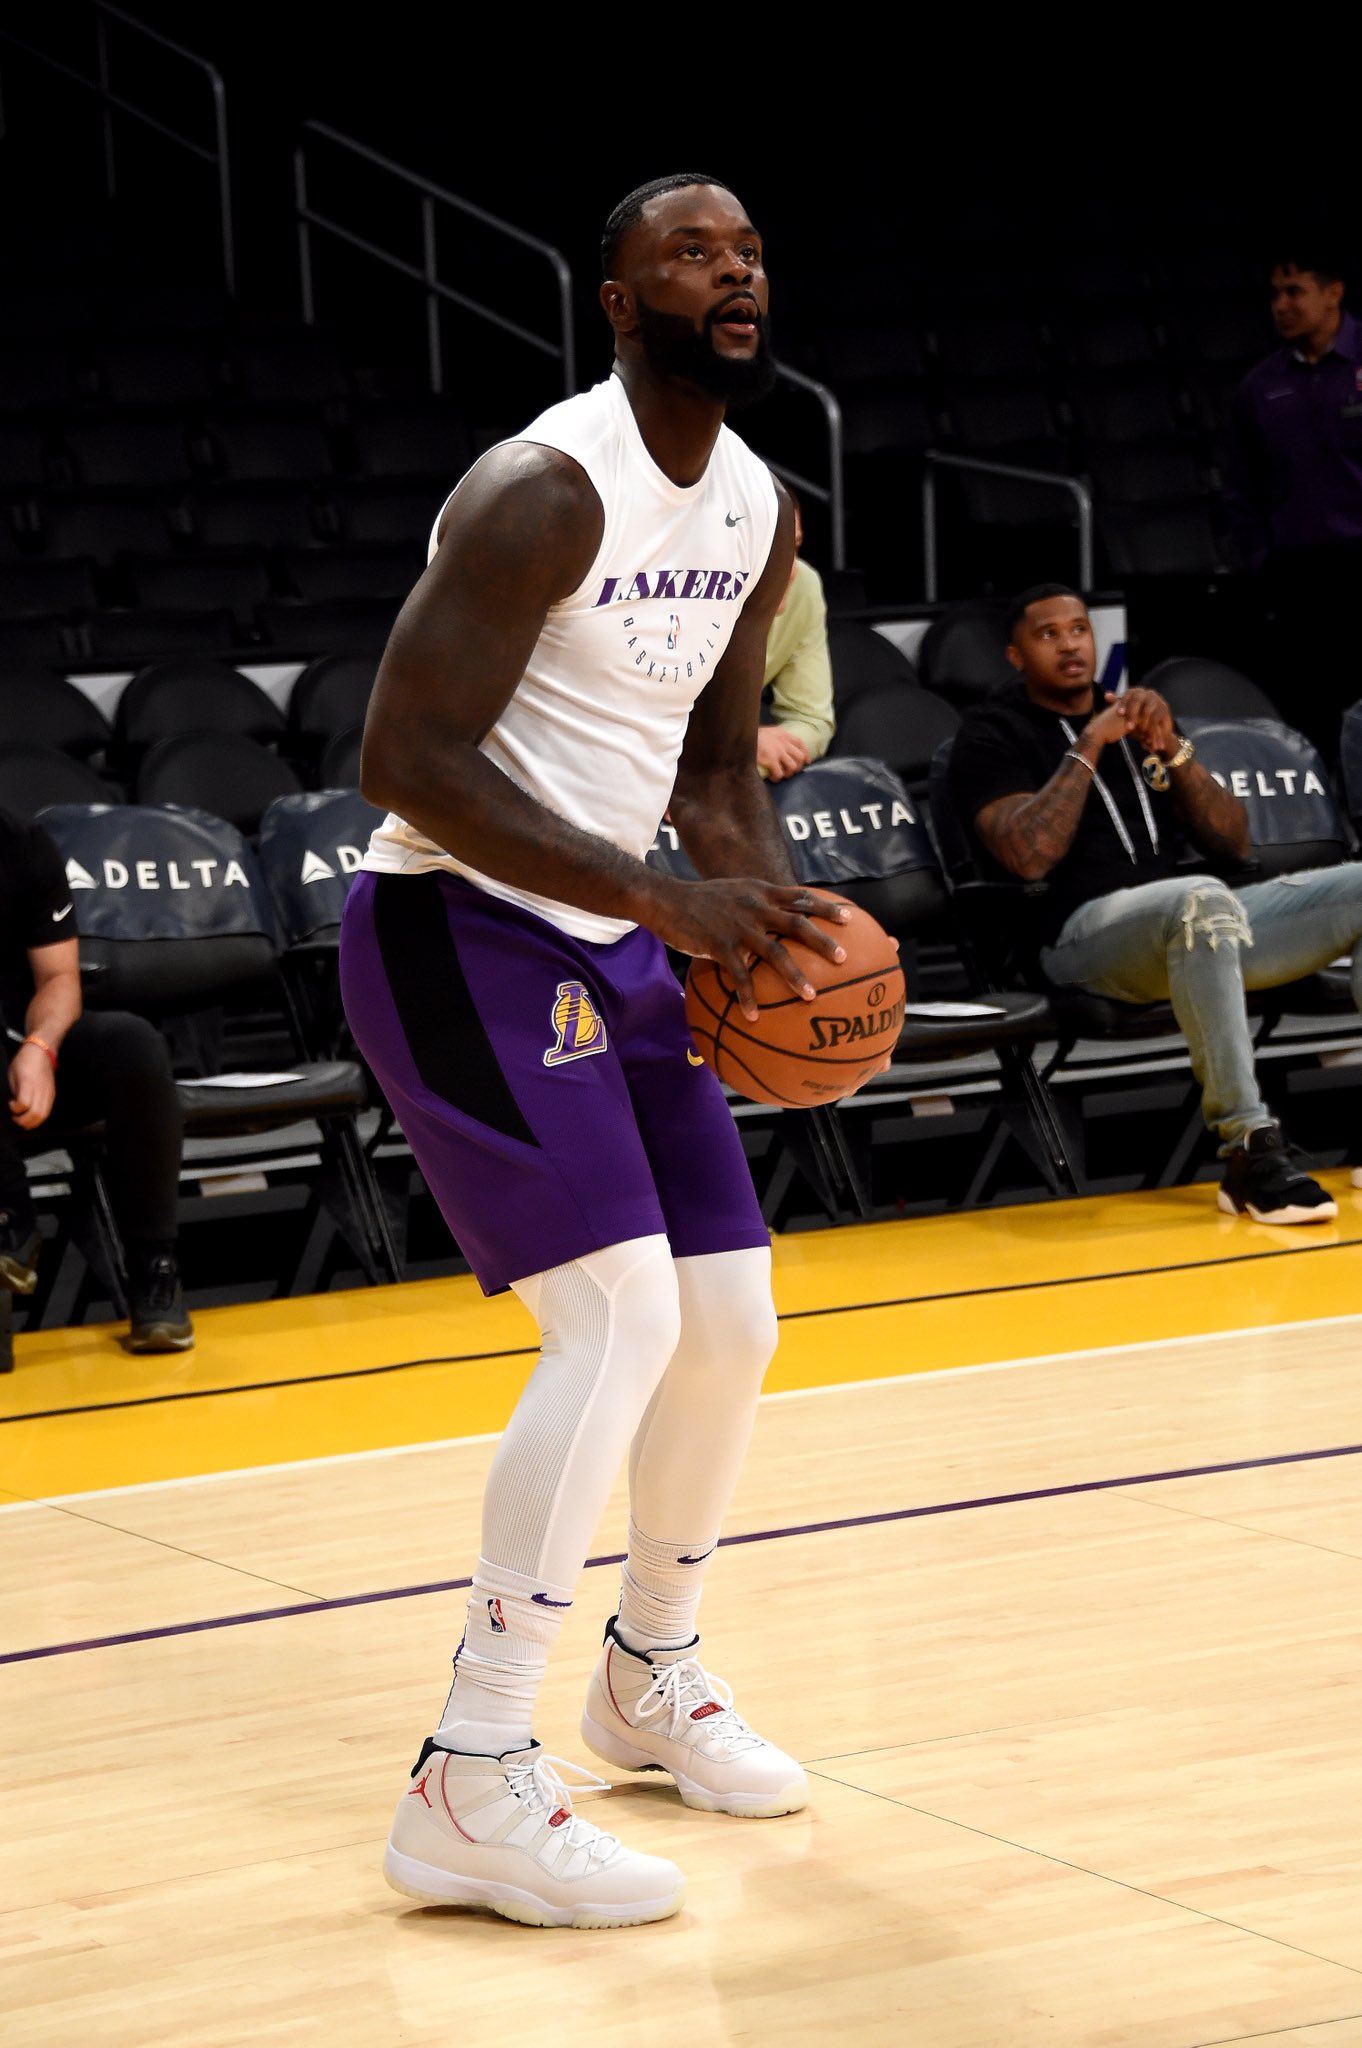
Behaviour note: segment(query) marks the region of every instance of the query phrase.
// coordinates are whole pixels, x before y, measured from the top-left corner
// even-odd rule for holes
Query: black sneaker
[[[0,1208],[0,1285],[20,1295],[31,1294],[36,1284],[36,1267],[40,1244],[40,1236],[32,1213],[10,1208]]]
[[[1247,1213],[1257,1222],[1277,1224],[1314,1224],[1336,1219],[1337,1205],[1328,1192],[1305,1172],[1296,1156],[1276,1123],[1251,1130],[1229,1154],[1218,1200],[1220,1209],[1228,1213]]]
[[[172,1254],[161,1253],[139,1264],[129,1277],[130,1323],[129,1350],[138,1353],[186,1351],[194,1346],[193,1327],[185,1307],[177,1263]]]

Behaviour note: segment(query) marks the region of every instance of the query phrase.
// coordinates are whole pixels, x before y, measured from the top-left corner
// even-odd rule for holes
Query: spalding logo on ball
[[[692,960],[685,992],[687,1018],[696,1050],[723,1082],[750,1101],[786,1107],[805,1107],[839,1100],[875,1071],[896,1043],[904,1019],[905,983],[894,942],[871,916],[854,905],[851,918],[842,926],[826,925],[847,953],[844,962],[834,962],[797,945],[789,946],[818,993],[811,1002],[797,994],[767,962],[757,961],[752,968],[753,991],[761,1014],[754,1022],[744,1016],[731,978],[710,959]],[[832,901],[846,901],[821,890]]]

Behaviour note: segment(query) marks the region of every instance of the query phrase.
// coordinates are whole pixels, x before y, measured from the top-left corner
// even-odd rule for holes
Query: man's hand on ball
[[[836,963],[846,958],[834,929],[852,916],[850,907],[798,885],[778,885],[750,879],[727,879],[674,884],[663,917],[651,926],[673,950],[713,959],[731,975],[743,1014],[751,1022],[760,1015],[753,989],[751,970],[754,960],[765,959],[803,1000],[813,1000],[817,991],[783,942],[788,938]],[[835,927],[824,931],[813,919]]]

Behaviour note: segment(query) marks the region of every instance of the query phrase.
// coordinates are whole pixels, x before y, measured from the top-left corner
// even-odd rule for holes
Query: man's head
[[[1343,277],[1324,252],[1306,247],[1295,257],[1284,258],[1274,265],[1271,275],[1271,306],[1273,321],[1282,340],[1292,347],[1327,346],[1336,330],[1344,291]]]
[[[600,296],[622,357],[638,354],[658,376],[683,382],[728,405],[765,395],[774,379],[767,318],[768,292],[760,238],[729,188],[704,173],[680,173],[651,181],[630,193],[610,214],[602,238],[603,283]]]
[[[1090,618],[1084,600],[1068,586],[1046,582],[1019,593],[1008,611],[1008,659],[1021,675],[1032,698],[1062,707],[1067,701],[1082,707],[1092,687],[1096,670],[1096,653]]]

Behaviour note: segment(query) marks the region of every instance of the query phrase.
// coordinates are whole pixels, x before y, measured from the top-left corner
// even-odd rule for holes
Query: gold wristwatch
[[[1168,789],[1171,770],[1182,766],[1194,757],[1195,749],[1192,741],[1184,735],[1175,731],[1177,746],[1175,753],[1167,759],[1151,752],[1142,762],[1142,772],[1149,786],[1159,792]]]

